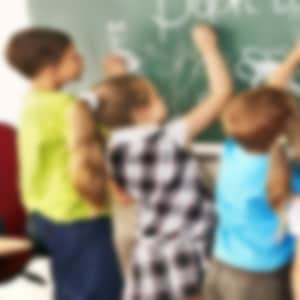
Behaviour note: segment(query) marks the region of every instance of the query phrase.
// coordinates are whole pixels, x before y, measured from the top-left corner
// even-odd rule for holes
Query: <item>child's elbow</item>
[[[234,95],[234,93],[233,88],[229,87],[220,88],[220,89],[214,93],[214,98],[217,99],[219,100],[217,101],[225,102],[231,99]]]

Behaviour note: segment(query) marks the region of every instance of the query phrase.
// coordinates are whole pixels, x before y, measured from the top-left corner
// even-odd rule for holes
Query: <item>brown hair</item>
[[[262,151],[268,151],[274,141],[286,128],[288,120],[293,110],[295,100],[288,92],[270,87],[261,87],[241,94],[231,101],[224,110],[223,119],[224,127],[227,134],[232,137],[249,150]]]
[[[9,41],[6,51],[6,56],[9,63],[23,75],[28,78],[32,78],[45,66],[58,63],[64,54],[66,50],[72,43],[71,38],[66,34],[60,31],[49,29],[36,27],[23,30],[16,33]]]
[[[70,129],[70,141],[69,139],[71,162],[71,172],[73,184],[80,194],[92,202],[102,204],[106,197],[107,188],[109,180],[107,174],[105,166],[105,157],[104,153],[106,134],[102,129],[102,135],[99,131],[98,125],[105,126],[108,130],[133,124],[131,114],[133,109],[147,105],[149,103],[151,94],[151,84],[146,80],[140,77],[132,75],[125,75],[127,76],[118,77],[105,80],[95,87],[99,100],[98,107],[93,111],[83,100],[76,103],[71,111],[69,119]]]
[[[115,77],[105,80],[95,87],[96,93],[98,94],[100,103],[95,115],[97,119],[102,124],[111,128],[127,126],[132,124],[132,113],[134,109],[145,107],[149,104],[153,88],[150,82],[140,76],[134,75],[126,75],[124,76]]]

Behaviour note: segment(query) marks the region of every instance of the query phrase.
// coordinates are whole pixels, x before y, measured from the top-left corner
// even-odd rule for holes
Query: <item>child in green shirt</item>
[[[119,300],[121,281],[118,264],[112,242],[110,221],[104,198],[100,196],[92,198],[85,197],[76,189],[72,180],[71,171],[69,136],[67,121],[68,114],[74,104],[74,98],[61,90],[65,85],[79,78],[82,72],[82,61],[72,41],[65,33],[53,30],[41,28],[32,28],[18,33],[11,38],[7,50],[7,56],[9,63],[32,82],[32,89],[27,96],[24,110],[22,114],[19,135],[19,147],[21,174],[21,185],[25,206],[30,216],[29,228],[33,238],[49,253],[53,266],[53,274],[56,285],[56,300],[63,300],[75,299],[82,300],[88,299]]]

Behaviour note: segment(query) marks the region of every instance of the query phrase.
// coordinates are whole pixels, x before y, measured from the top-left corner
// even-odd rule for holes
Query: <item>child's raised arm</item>
[[[105,78],[111,78],[121,76],[129,73],[129,69],[125,58],[115,54],[109,54],[103,59],[101,67]]]
[[[210,126],[213,121],[219,116],[224,106],[231,96],[233,91],[233,83],[228,68],[218,47],[218,41],[215,33],[209,26],[196,26],[193,31],[193,38],[196,46],[202,55],[204,63],[207,69],[210,89],[209,94],[206,98],[202,100],[200,104],[194,108],[191,112],[187,114],[185,118],[187,126],[188,141],[192,141],[194,137],[201,133]]]
[[[293,78],[298,67],[300,63],[300,42],[298,42],[296,46],[294,48],[289,54],[287,58],[282,62],[276,70],[271,76],[267,83],[267,85],[271,86],[272,87],[286,89],[288,88],[290,83]]]

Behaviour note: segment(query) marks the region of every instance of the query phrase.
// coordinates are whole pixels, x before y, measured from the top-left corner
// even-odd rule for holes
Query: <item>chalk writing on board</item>
[[[237,78],[246,82],[252,87],[254,87],[260,84],[277,68],[278,62],[274,57],[268,50],[264,50],[253,47],[254,48],[246,48],[242,50],[240,59],[235,67],[235,71]]]
[[[111,52],[121,56],[124,57],[127,62],[129,70],[133,72],[138,70],[140,68],[141,62],[140,58],[130,49],[126,46],[127,42],[126,40],[128,35],[128,29],[127,24],[124,20],[120,20],[118,21],[109,21],[107,24],[107,28],[110,47]]]
[[[174,4],[172,0],[156,0],[156,14],[153,18],[154,23],[158,26],[160,33],[161,38],[164,39],[168,30],[177,29],[185,25],[192,18],[204,20],[214,21],[220,16],[232,14],[238,16],[244,14],[251,15],[255,15],[259,13],[257,9],[254,4],[253,0],[190,0],[182,1],[182,6],[181,13],[176,16],[170,17],[168,13],[169,8]]]
[[[235,67],[235,74],[237,78],[247,83],[251,87],[256,87],[266,81],[270,76],[276,69],[286,54],[286,49],[281,49],[277,50],[271,49],[262,49],[254,47],[250,48],[251,47],[242,49],[240,58]],[[291,82],[290,87],[296,94],[300,94],[300,83],[295,80]]]

